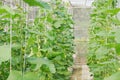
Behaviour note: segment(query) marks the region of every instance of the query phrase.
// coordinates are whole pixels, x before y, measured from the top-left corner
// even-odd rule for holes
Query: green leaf
[[[120,10],[120,8],[117,8],[108,10],[107,9],[107,13],[109,13],[113,15],[113,16],[117,14],[118,14],[118,13]]]
[[[105,61],[99,64],[104,64],[104,65],[113,63],[118,62],[114,59],[109,60],[111,61]]]
[[[118,14],[118,13],[120,10],[120,8],[116,8],[114,9],[102,9],[98,11],[93,13],[92,15],[103,13],[111,14],[113,16],[117,14]]]
[[[2,6],[0,9],[0,13],[4,13],[7,12],[12,15],[15,15],[15,13],[10,7],[6,6]]]
[[[112,22],[117,25],[120,25],[120,20],[117,18],[112,18]]]
[[[16,49],[20,49],[21,48],[21,44],[19,43],[13,43],[12,46],[12,48]]]
[[[108,53],[108,49],[106,47],[102,47],[101,45],[101,47],[97,49],[95,53],[96,53],[96,58],[99,59],[103,58],[104,56],[104,55]]]
[[[23,75],[22,76],[22,72],[20,71],[18,71],[12,70],[7,80],[39,80],[38,74],[37,74],[33,72],[28,72]]]
[[[33,64],[36,64],[36,66],[35,70],[39,69],[43,64],[44,66],[44,64],[48,66],[51,73],[55,73],[56,71],[54,64],[49,60],[46,58],[29,58],[28,61]]]
[[[25,73],[25,74],[23,78],[23,80],[39,80],[38,74],[37,74],[33,72],[29,72]]]
[[[117,29],[115,32],[115,41],[118,43],[120,43],[120,29]]]
[[[29,6],[39,6],[46,9],[50,9],[50,7],[48,3],[44,2],[41,0],[22,0],[25,2],[29,4]]]
[[[60,55],[62,53],[58,52],[49,52],[47,55],[48,58],[55,58],[55,57]]]
[[[22,80],[22,72],[20,71],[13,71],[15,70],[11,71],[9,77],[8,76],[7,80]]]
[[[56,21],[54,24],[55,27],[58,28],[60,27],[63,22],[64,21]]]
[[[120,80],[120,72],[118,72],[104,79],[105,80]]]
[[[98,36],[104,36],[105,37],[109,34],[105,31],[101,31],[96,34]]]
[[[10,50],[11,52],[10,47],[9,45],[2,45],[4,46],[0,46],[0,63],[6,61],[10,59],[11,55]]]
[[[66,76],[70,75],[70,72],[68,71],[63,70],[65,71],[58,71],[59,74],[66,75]]]
[[[117,54],[120,55],[120,42],[119,44],[115,44],[117,45],[115,46]]]

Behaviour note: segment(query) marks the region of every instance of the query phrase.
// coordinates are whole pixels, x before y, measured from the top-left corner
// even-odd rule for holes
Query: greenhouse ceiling
[[[70,3],[72,7],[91,7],[91,5],[94,0],[64,0],[62,1],[69,2]],[[48,2],[51,0],[44,0],[42,1]],[[11,0],[2,0],[8,2]]]
[[[72,7],[91,7],[91,5],[94,0],[64,0],[62,1],[69,2],[70,3]],[[51,0],[43,0],[47,2]]]
[[[91,7],[91,5],[94,0],[69,0],[69,1],[73,7]]]

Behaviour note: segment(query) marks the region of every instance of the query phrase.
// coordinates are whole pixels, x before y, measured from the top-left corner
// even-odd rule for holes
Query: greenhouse
[[[0,0],[0,80],[120,80],[120,0]]]

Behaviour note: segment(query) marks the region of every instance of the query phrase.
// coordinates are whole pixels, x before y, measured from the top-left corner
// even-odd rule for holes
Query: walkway
[[[89,69],[87,65],[86,66],[86,61],[87,47],[88,39],[87,41],[88,37],[88,33],[89,19],[89,15],[90,9],[88,8],[73,8],[73,16],[75,23],[74,27],[75,26],[74,30],[75,42],[76,47],[75,48],[75,52],[76,52],[74,56],[73,55],[74,59],[73,74],[71,78],[71,80],[92,80],[92,77],[90,76],[91,74],[89,71]]]

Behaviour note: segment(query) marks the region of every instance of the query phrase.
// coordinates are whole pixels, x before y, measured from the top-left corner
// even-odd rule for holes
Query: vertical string
[[[12,18],[12,14],[10,17],[10,54],[11,52],[10,61],[10,73],[12,70],[12,21],[13,23]],[[13,8],[12,4],[12,0],[10,0],[10,4],[11,10]]]
[[[44,23],[46,24],[45,29],[45,33],[47,33],[47,29],[48,25],[46,22],[47,22],[47,13],[45,9],[44,11],[45,15],[45,19]]]
[[[23,77],[23,50],[22,52],[23,44],[23,31],[22,33],[23,29],[23,24],[20,23],[19,26],[21,26],[20,31],[21,37],[20,35],[21,41],[21,47],[22,45],[21,50],[21,55],[20,53],[21,58],[20,67],[21,67],[22,79]],[[19,5],[22,9],[23,11],[23,7],[24,7],[22,3],[22,0],[18,0],[18,3]],[[23,17],[23,16],[22,15],[22,17]]]
[[[26,17],[25,20],[26,18],[25,23],[25,49],[24,56],[23,69],[23,75],[25,71],[26,61],[26,51],[27,47],[26,49],[27,45],[26,47],[27,43],[26,44],[27,40],[27,32],[26,31],[28,23],[28,13],[27,15],[28,10],[28,6],[24,3],[23,2],[24,6],[24,9],[25,7],[24,12],[26,13]]]

